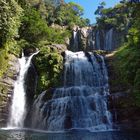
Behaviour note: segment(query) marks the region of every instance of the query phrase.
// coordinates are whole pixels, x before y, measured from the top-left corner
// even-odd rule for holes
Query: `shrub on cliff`
[[[133,20],[131,28],[130,28],[127,36],[127,40],[124,45],[119,49],[115,55],[116,62],[115,60],[114,66],[118,72],[119,74],[119,81],[121,80],[129,88],[133,94],[132,94],[134,101],[132,104],[138,107],[140,107],[140,70],[140,23],[140,19],[139,14],[140,16],[140,11],[137,10],[140,8],[140,5],[138,4],[134,4],[132,8],[133,8]]]
[[[60,80],[61,74],[63,67],[63,58],[61,54],[61,51],[59,50],[55,47],[50,45],[42,44],[41,45],[40,52],[37,56],[35,60],[35,65],[37,69],[38,73],[38,80],[37,93],[41,94],[41,91],[46,90],[48,88],[52,88],[60,85]]]
[[[7,54],[9,50],[13,47],[16,42],[15,39],[18,38],[18,30],[21,24],[20,19],[22,15],[23,11],[22,9],[15,0],[5,1],[7,0],[1,0],[0,3],[0,77],[6,69],[8,65],[8,54]]]
[[[20,26],[20,19],[22,15],[22,11],[23,11],[22,9],[15,0],[11,0],[8,2],[5,0],[1,0],[0,3],[0,31],[0,47],[3,48],[7,47],[8,50],[8,46],[7,45],[14,41],[14,38],[18,36],[18,29]]]
[[[125,3],[120,3],[111,8],[105,8],[105,4],[103,5],[102,6],[102,2],[96,11],[95,13],[97,16],[97,24],[99,28],[104,28],[102,29],[111,28],[113,27],[117,29],[117,30],[124,31],[130,26],[130,23],[132,19],[132,11],[131,11],[132,9],[127,2],[123,2]]]

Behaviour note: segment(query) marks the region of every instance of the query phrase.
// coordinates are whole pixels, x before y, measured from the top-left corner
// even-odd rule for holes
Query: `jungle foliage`
[[[35,62],[37,68],[39,72],[39,85],[44,90],[50,85],[52,86],[56,84],[57,85],[60,72],[61,67],[62,69],[62,56],[55,51],[55,47],[52,51],[50,48],[51,44],[66,44],[65,40],[70,37],[71,33],[71,29],[74,25],[85,26],[89,24],[89,20],[82,18],[83,9],[80,5],[73,3],[66,3],[62,0],[5,0],[1,0],[0,3],[0,76],[2,76],[8,67],[9,54],[14,54],[19,57],[21,52],[24,48],[39,48],[40,52]],[[58,67],[57,60],[61,64]],[[41,43],[45,41],[45,45]],[[46,73],[47,69],[50,72]]]

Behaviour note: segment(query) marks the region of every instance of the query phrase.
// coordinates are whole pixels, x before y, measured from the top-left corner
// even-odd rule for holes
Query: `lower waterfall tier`
[[[53,93],[52,99],[45,101],[46,92],[44,92],[38,97],[34,103],[33,108],[33,114],[32,127],[35,128],[44,129],[50,131],[61,131],[69,129],[87,129],[92,131],[107,130],[112,129],[112,118],[110,113],[107,108],[107,97],[109,94],[108,82],[108,78],[106,69],[103,57],[99,55],[94,55],[90,53],[79,52],[75,53],[68,51],[66,51],[64,68],[65,66],[64,77],[64,87],[60,88],[56,88]]]
[[[34,120],[33,127],[36,127],[42,129],[46,129],[52,131],[64,130],[73,128],[77,129],[81,129],[98,130],[104,130],[111,129],[111,115],[109,111],[107,109],[106,99],[107,87],[95,87],[81,86],[79,87],[59,88],[55,90],[54,94],[53,95],[53,99],[48,101],[49,102],[44,102],[43,99],[46,93],[45,92],[39,96],[34,105],[35,105],[34,115],[32,116],[37,116]]]

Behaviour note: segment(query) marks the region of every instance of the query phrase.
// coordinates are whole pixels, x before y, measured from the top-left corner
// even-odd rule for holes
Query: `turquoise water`
[[[116,131],[110,132],[97,132],[99,133],[94,132],[94,133],[82,131],[67,132],[63,133],[50,133],[40,132],[28,130],[0,130],[0,140],[140,140],[140,136],[136,133],[124,132],[118,132],[120,131],[114,132]]]

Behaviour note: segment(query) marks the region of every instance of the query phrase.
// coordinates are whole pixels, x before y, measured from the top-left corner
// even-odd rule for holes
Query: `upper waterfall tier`
[[[99,55],[90,53],[78,52],[74,53],[70,51],[65,52],[64,75],[64,87],[55,89],[52,99],[51,99],[46,102],[45,99],[46,93],[44,92],[38,97],[34,103],[33,114],[34,118],[32,122],[32,127],[36,128],[45,129],[51,131],[60,131],[68,129],[87,129],[92,131],[101,130],[107,130],[112,128],[112,124],[111,115],[107,108],[107,96],[109,93],[107,72],[103,57]]]
[[[100,28],[100,30],[95,27],[82,27],[84,28],[75,27],[73,30],[72,38],[71,39],[69,49],[70,50],[75,51],[73,52],[79,51],[83,51],[100,50],[109,51],[113,51],[117,48],[123,43],[124,37],[124,32],[118,31],[114,28],[110,28],[105,30],[106,29],[102,30]]]
[[[65,64],[64,82],[64,86],[82,86],[82,85],[94,87],[98,87],[106,85],[108,80],[106,68],[105,70],[105,64],[102,56],[96,54],[94,55],[90,54],[92,53],[88,53],[80,52],[74,53],[70,51],[66,51]]]

